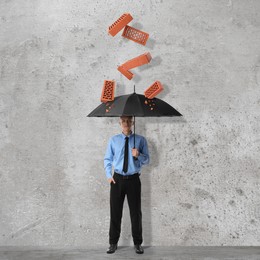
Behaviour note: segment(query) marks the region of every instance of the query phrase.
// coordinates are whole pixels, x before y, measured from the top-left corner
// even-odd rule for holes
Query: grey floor
[[[170,259],[179,260],[190,260],[194,259],[207,260],[223,259],[228,260],[260,260],[260,247],[214,247],[210,246],[204,247],[199,246],[189,247],[183,247],[179,246],[173,247],[144,247],[144,255],[137,255],[132,247],[120,246],[114,254],[110,255],[106,254],[106,248],[88,248],[84,249],[80,248],[62,249],[55,249],[35,247],[0,247],[0,260],[74,260],[92,259],[94,260],[113,259],[129,259],[166,260]]]

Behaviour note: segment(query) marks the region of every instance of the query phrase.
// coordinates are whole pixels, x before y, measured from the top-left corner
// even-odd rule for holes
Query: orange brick
[[[151,99],[153,98],[163,90],[163,87],[159,81],[155,81],[151,86],[147,88],[144,92],[146,98]]]
[[[122,36],[128,39],[143,45],[146,45],[146,43],[149,37],[149,34],[142,31],[134,28],[130,26],[126,25],[124,30]]]
[[[119,71],[126,77],[130,80],[133,78],[134,74],[124,68],[124,66],[119,66],[118,68],[118,72]]]
[[[101,96],[101,102],[107,103],[105,102],[109,101],[113,101],[114,99],[115,82],[116,81],[109,80],[105,80],[104,83]]]
[[[118,69],[122,74],[130,80],[133,78],[133,77],[135,75],[128,70],[136,67],[141,66],[150,62],[151,58],[152,58],[149,52],[148,52],[134,58],[119,66]]]
[[[148,52],[146,53],[145,53],[126,62],[127,63],[122,64],[123,67],[127,70],[144,65],[145,64],[149,63],[152,58],[150,53]]]
[[[133,20],[133,18],[130,13],[124,13],[121,17],[114,22],[111,26],[109,26],[108,32],[113,36],[114,36],[126,26],[129,22]]]

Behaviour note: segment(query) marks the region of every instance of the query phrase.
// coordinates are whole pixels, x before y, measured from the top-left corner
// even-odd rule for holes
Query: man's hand
[[[136,159],[139,155],[139,151],[137,149],[133,148],[132,151],[132,156],[136,157]]]
[[[109,183],[113,183],[112,182],[115,184],[116,183],[113,178],[114,177],[108,179]]]

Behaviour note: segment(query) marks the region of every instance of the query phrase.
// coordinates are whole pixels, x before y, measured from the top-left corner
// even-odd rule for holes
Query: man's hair
[[[122,117],[127,117],[128,118],[133,119],[133,116],[120,116],[120,119],[124,118]]]

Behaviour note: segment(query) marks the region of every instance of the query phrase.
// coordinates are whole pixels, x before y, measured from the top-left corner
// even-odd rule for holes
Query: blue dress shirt
[[[123,172],[124,153],[125,139],[126,135],[122,133],[111,137],[109,141],[104,159],[104,166],[106,173],[108,179],[112,177],[112,166],[114,167],[114,171],[122,175],[131,175],[135,173],[140,173],[141,167],[149,163],[149,156],[148,147],[146,139],[142,136],[135,134],[135,148],[139,151],[139,155],[135,161],[132,155],[132,148],[134,148],[134,134],[128,135],[129,139],[129,143],[128,150],[129,148],[128,157],[128,169],[127,173]]]

